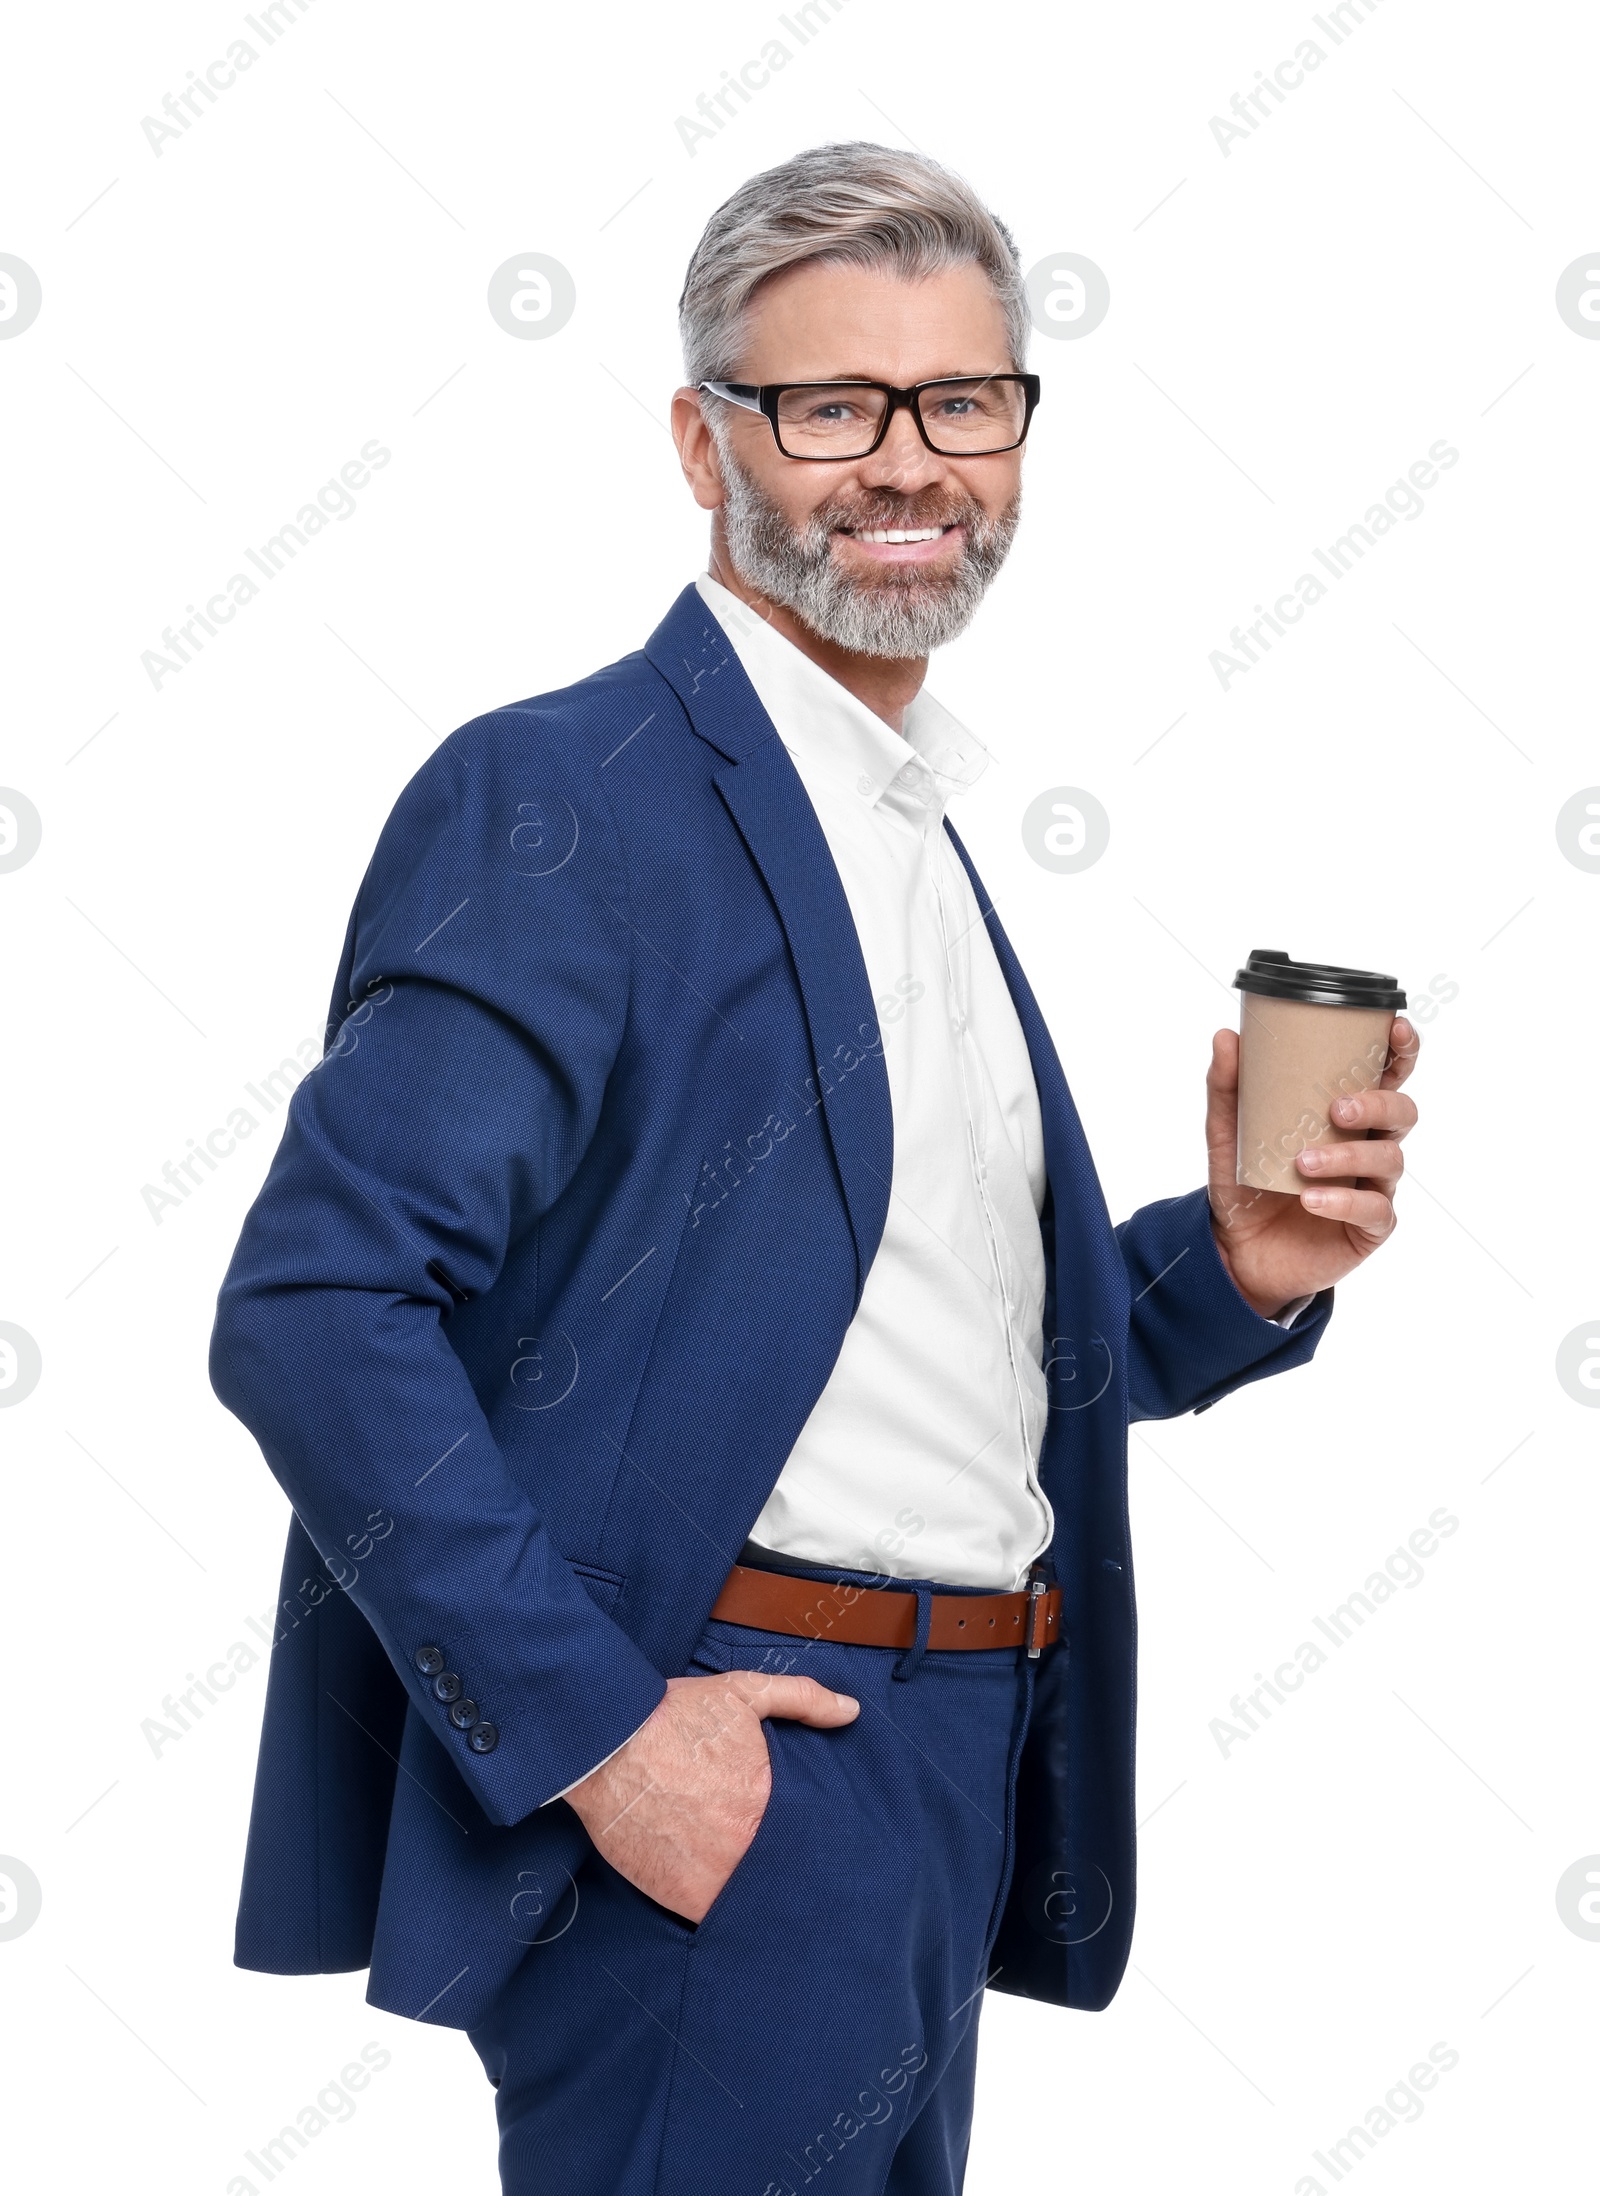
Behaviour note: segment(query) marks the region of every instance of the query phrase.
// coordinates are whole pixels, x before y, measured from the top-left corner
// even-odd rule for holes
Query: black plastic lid
[[[1233,987],[1257,995],[1314,1004],[1356,1008],[1400,1010],[1406,1006],[1406,995],[1393,976],[1335,965],[1295,962],[1285,952],[1252,949],[1246,966],[1237,972]]]

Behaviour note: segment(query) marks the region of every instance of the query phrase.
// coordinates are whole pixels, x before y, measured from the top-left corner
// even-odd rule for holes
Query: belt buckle
[[[1036,1570],[1030,1573],[1028,1584],[1029,1606],[1027,1616],[1027,1659],[1038,1659],[1046,1642],[1048,1623],[1046,1601],[1048,1590],[1047,1580]]]

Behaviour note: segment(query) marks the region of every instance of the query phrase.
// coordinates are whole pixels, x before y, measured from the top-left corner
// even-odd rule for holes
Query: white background
[[[362,1978],[267,1979],[229,1965],[266,1660],[157,1757],[140,1727],[273,1601],[286,1509],[251,1440],[210,1395],[204,1364],[214,1295],[282,1113],[156,1224],[140,1193],[322,1024],[350,901],[399,787],[453,725],[635,648],[701,563],[704,534],[664,433],[682,269],[706,216],[747,174],[830,137],[913,143],[963,170],[1017,232],[1025,264],[1074,250],[1106,270],[1112,310],[1091,337],[1034,344],[1044,387],[1013,564],[929,683],[991,745],[997,764],[956,812],[1049,1015],[1116,1216],[1202,1179],[1202,1074],[1235,966],[1257,945],[1455,986],[1426,1029],[1399,1235],[1347,1285],[1314,1365],[1132,1439],[1142,1644],[1140,1916],[1128,1981],[1099,2017],[989,1997],[969,2189],[1331,2191],[1324,2151],[1440,2041],[1460,2063],[1355,2169],[1363,2190],[1573,2186],[1592,2139],[1594,1944],[1562,1924],[1556,1881],[1600,1844],[1593,1733],[1594,1420],[1556,1382],[1557,1344],[1595,1314],[1596,878],[1561,855],[1556,812],[1600,776],[1594,696],[1596,345],[1557,316],[1556,277],[1599,242],[1592,87],[1600,49],[1585,11],[1384,0],[1336,49],[1298,4],[1026,11],[853,0],[709,142],[688,153],[674,122],[778,32],[775,5],[464,11],[319,0],[269,50],[228,4],[21,13],[8,31],[0,246],[38,271],[44,311],[1,351],[9,701],[1,776],[43,815],[41,851],[0,881],[9,1077],[0,1314],[38,1340],[43,1380],[1,1423],[8,1674],[0,1844],[43,1884],[41,1919],[0,1949],[13,2186],[215,2192],[369,2040],[393,2053],[356,2110],[287,2168],[295,2188],[494,2191],[492,2099],[465,2039],[366,2008]],[[1268,657],[1224,692],[1206,659],[1443,437],[1460,461]],[[373,437],[393,458],[298,561],[157,692],[139,660]],[[1271,1721],[1224,1755],[1209,1727],[1442,1505],[1459,1529]],[[1081,876],[1051,875],[1023,852],[1021,812],[1059,785],[1089,788],[1111,815],[1109,852]],[[578,310],[549,341],[513,341],[484,307],[491,271],[536,250],[572,271]],[[158,157],[139,125],[243,33],[261,58]],[[1311,35],[1328,58],[1225,157],[1208,122]]]

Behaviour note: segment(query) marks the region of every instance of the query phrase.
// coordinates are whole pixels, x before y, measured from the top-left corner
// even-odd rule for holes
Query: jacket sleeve
[[[1298,1366],[1311,1358],[1332,1313],[1334,1289],[1323,1290],[1286,1328],[1262,1317],[1247,1303],[1227,1272],[1212,1231],[1208,1193],[1202,1189],[1142,1207],[1115,1230],[1130,1283],[1128,1391],[1130,1421],[1163,1418],[1205,1409],[1240,1386]]]
[[[325,1057],[294,1092],[281,1145],[249,1216],[221,1291],[210,1356],[215,1392],[252,1432],[312,1540],[376,1633],[411,1697],[493,1823],[512,1824],[583,1776],[646,1720],[666,1690],[663,1677],[586,1593],[507,1465],[443,1324],[453,1306],[493,1285],[509,1249],[561,1195],[590,1139],[626,1019],[630,970],[627,887],[620,848],[602,795],[533,711],[505,711],[454,734],[410,783],[383,831],[352,917]],[[480,1713],[474,1730],[459,1729],[434,1689],[434,1647]]]

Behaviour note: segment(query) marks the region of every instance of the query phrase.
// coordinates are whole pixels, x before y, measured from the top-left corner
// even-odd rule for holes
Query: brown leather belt
[[[903,1649],[915,1644],[918,1598],[914,1592],[826,1582],[742,1566],[733,1567],[710,1614],[714,1619],[762,1630],[831,1641]],[[1016,1648],[1024,1645],[1031,1659],[1060,1637],[1061,1592],[1038,1579],[1025,1591],[985,1595],[932,1594],[929,1650]]]

